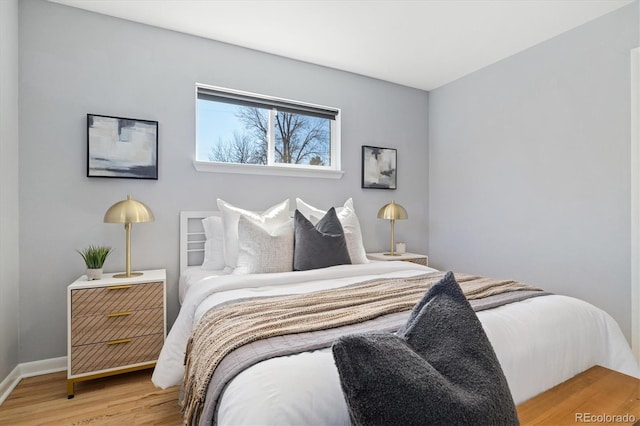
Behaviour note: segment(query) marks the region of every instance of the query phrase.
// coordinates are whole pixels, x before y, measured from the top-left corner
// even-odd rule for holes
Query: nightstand
[[[127,278],[114,278],[112,274],[104,274],[102,279],[90,281],[83,275],[67,288],[68,347],[68,377],[67,390],[68,398],[74,398],[74,383],[82,381],[154,367],[165,339],[166,333],[166,270],[161,269],[142,271],[144,275]]]
[[[409,253],[397,254],[393,256],[383,253],[367,253],[367,258],[371,260],[380,261],[406,261],[428,266],[428,256],[414,253]]]

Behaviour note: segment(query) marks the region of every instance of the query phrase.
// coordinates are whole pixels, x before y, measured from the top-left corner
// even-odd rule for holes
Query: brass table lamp
[[[391,228],[391,240],[390,238],[391,245],[389,253],[384,253],[384,255],[391,256],[399,256],[395,251],[394,230],[395,220],[401,220],[408,219],[408,214],[406,210],[400,205],[392,201],[391,203],[387,204],[380,209],[377,215],[377,218],[390,220]]]
[[[111,206],[104,215],[104,223],[124,223],[126,234],[126,266],[125,273],[114,275],[114,278],[126,278],[143,275],[141,272],[131,272],[131,229],[132,223],[146,222],[150,222],[154,221],[154,217],[152,211],[144,204],[136,200],[132,199],[131,195],[127,195],[127,200],[120,201]]]

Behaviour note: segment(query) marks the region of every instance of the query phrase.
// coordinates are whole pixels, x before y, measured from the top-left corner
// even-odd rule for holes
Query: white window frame
[[[341,113],[340,109],[275,97],[199,83],[196,83],[195,92],[195,148],[193,165],[196,170],[202,172],[228,173],[283,176],[340,179],[344,173],[341,169]],[[197,160],[198,156],[197,130],[198,126],[198,94],[201,89],[226,94],[253,98],[258,101],[285,103],[294,108],[297,106],[324,109],[336,112],[335,119],[330,121],[331,141],[330,156],[331,166],[315,166],[300,164],[273,163],[272,143],[271,141],[268,152],[269,158],[268,164],[227,163],[223,162],[201,161]],[[270,112],[270,121],[274,113]]]

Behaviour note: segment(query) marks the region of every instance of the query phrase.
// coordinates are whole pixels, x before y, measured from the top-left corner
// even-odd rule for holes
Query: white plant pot
[[[88,281],[95,280],[100,280],[103,272],[102,268],[98,269],[87,269],[86,273]]]

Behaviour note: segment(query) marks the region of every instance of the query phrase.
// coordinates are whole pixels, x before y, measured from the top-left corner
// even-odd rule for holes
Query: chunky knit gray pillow
[[[516,409],[506,380],[496,356],[479,320],[463,294],[453,275],[450,271],[442,280],[432,286],[414,309],[406,326],[396,333],[369,333],[342,337],[333,344],[333,352],[352,423],[358,425],[505,425],[518,424]]]

